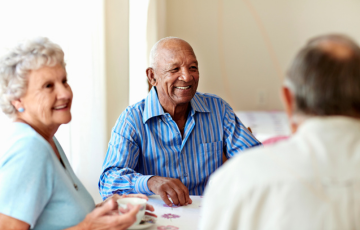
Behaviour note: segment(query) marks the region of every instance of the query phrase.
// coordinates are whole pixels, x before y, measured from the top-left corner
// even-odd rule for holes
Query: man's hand
[[[148,186],[151,191],[160,196],[165,203],[169,206],[172,206],[172,204],[168,197],[169,195],[175,205],[184,205],[191,204],[192,202],[191,198],[189,196],[189,192],[187,188],[181,181],[177,179],[157,176],[152,176],[148,181]]]

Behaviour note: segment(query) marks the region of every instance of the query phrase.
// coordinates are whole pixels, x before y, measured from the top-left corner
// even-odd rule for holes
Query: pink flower
[[[178,218],[181,216],[174,214],[169,214],[171,213],[162,215],[163,218],[170,219],[174,218]]]
[[[166,205],[168,204],[163,204],[163,207],[178,208],[181,207],[174,204],[171,206]]]
[[[180,228],[173,226],[169,225],[167,226],[161,226],[157,227],[157,230],[177,230]]]

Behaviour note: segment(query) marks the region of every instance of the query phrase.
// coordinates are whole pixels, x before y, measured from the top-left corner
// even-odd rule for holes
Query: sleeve
[[[230,105],[225,102],[224,124],[224,143],[225,147],[224,148],[227,159],[233,157],[235,154],[248,148],[261,145],[261,142],[258,141],[248,129],[244,126],[240,120],[236,115]]]
[[[103,165],[103,170],[98,185],[101,196],[104,199],[116,193],[120,195],[134,193],[139,193],[147,195],[153,195],[154,193],[149,190],[147,183],[148,179],[153,175],[143,175],[135,171],[137,166],[140,152],[140,149],[135,141],[136,137],[135,129],[128,117],[121,115],[113,129],[109,143],[107,153]]]
[[[14,143],[10,148],[0,159],[0,213],[1,213],[25,222],[29,224],[33,228],[38,218],[51,197],[53,189],[53,180],[54,176],[53,165],[51,160],[50,149],[44,141],[39,140],[36,138],[24,138],[26,139],[21,139]]]

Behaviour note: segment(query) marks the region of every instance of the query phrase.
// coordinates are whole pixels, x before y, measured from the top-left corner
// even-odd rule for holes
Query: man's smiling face
[[[180,40],[169,40],[160,45],[158,49],[157,60],[154,70],[155,85],[157,90],[158,96],[161,103],[170,104],[174,106],[189,103],[194,96],[197,90],[199,78],[198,63],[195,55],[190,45],[184,41]]]

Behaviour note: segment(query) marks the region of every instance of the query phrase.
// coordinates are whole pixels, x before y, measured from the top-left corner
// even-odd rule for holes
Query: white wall
[[[201,0],[183,0],[179,1],[167,1],[166,30],[166,36],[177,36],[189,41],[194,49],[199,61],[200,77],[199,91],[204,92],[214,93],[224,98],[237,110],[278,110],[282,108],[278,93],[283,76],[279,75],[266,43],[266,38],[261,31],[265,31],[278,61],[281,73],[285,73],[291,60],[300,47],[311,37],[320,34],[333,32],[346,33],[360,42],[360,30],[358,29],[360,21],[360,1],[350,0],[274,0],[270,1],[258,0],[219,0],[215,1]],[[261,23],[257,23],[256,18],[259,18]]]
[[[106,40],[105,44],[106,48],[106,89],[107,121],[106,142],[108,142],[111,134],[111,130],[120,114],[129,104],[129,0],[105,0],[105,36]],[[107,153],[105,149],[104,154]]]

